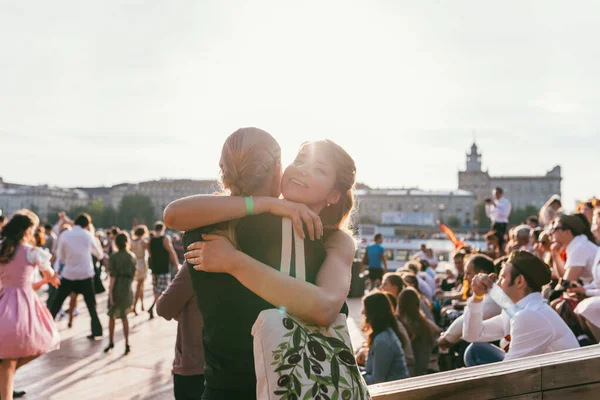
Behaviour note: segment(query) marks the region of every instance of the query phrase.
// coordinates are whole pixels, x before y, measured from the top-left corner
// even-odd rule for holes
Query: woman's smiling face
[[[325,152],[321,151],[320,146],[312,144],[308,144],[301,149],[293,163],[287,167],[282,177],[281,186],[282,193],[285,199],[299,203],[305,204],[316,212],[320,212],[329,203],[334,203],[338,201],[339,197],[339,192],[335,190],[336,176],[336,171],[334,165],[326,159]]]

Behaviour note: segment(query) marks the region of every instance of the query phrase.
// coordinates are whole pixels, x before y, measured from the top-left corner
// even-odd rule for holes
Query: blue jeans
[[[472,343],[467,348],[464,356],[464,360],[466,367],[469,367],[499,362],[503,361],[506,354],[503,350],[496,346],[488,343]]]

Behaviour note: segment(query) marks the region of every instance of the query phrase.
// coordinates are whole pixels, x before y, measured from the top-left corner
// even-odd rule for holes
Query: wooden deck
[[[117,322],[115,348],[111,354],[106,355],[102,352],[107,343],[106,294],[98,295],[98,311],[105,329],[103,341],[89,341],[86,337],[90,331],[90,321],[82,298],[78,303],[79,316],[75,318],[73,328],[68,330],[66,317],[57,322],[62,338],[61,348],[41,357],[17,372],[16,389],[27,391],[27,399],[67,399],[88,400],[147,399],[160,400],[173,399],[171,369],[176,331],[176,321],[168,322],[159,317],[149,321],[147,313],[130,318],[132,354],[123,357],[124,344],[120,322]],[[600,345],[574,351],[558,353],[509,362],[442,373],[377,385],[370,387],[374,400],[469,399],[546,400],[575,398],[581,400],[600,398]],[[350,315],[348,322],[354,347],[363,343],[364,337],[360,329],[362,319],[360,299],[349,299]],[[146,289],[146,305],[151,304],[151,288]]]
[[[120,321],[116,323],[115,346],[111,354],[105,355],[102,350],[108,345],[108,318],[106,314],[106,293],[97,296],[99,316],[104,327],[104,338],[100,341],[89,341],[86,337],[90,332],[90,319],[82,297],[78,301],[79,316],[75,317],[72,329],[67,328],[67,316],[57,322],[62,340],[60,349],[43,356],[17,371],[15,389],[27,391],[27,400],[77,399],[82,400],[152,399],[157,400],[173,399],[171,369],[173,358],[177,323],[173,321],[166,321],[159,317],[149,320],[147,312],[130,318],[130,343],[132,351],[128,356],[123,356],[124,346]],[[363,337],[359,327],[361,323],[361,308],[360,299],[350,299],[351,317],[349,324],[352,338],[356,345],[362,343]],[[152,300],[151,288],[147,284],[145,304],[149,306]]]
[[[468,400],[472,399],[483,400],[494,399],[517,400],[544,400],[565,399],[594,400],[600,397],[600,345],[596,345],[575,350],[565,351],[483,366],[468,368],[371,386],[370,391],[374,400],[430,400],[445,399]]]

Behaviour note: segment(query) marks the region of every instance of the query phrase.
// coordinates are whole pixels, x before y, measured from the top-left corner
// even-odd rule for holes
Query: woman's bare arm
[[[245,197],[233,196],[203,195],[196,195],[183,198],[170,203],[165,209],[163,216],[165,223],[169,228],[183,231],[187,231],[201,227],[241,218],[247,216],[246,203]],[[253,197],[254,214],[269,213],[283,217],[291,218],[297,232],[304,238],[303,223],[307,225],[310,239],[320,238],[322,234],[322,224],[318,215],[303,204],[295,203],[270,197]]]
[[[179,199],[171,203],[165,208],[163,216],[165,223],[169,228],[184,231],[244,217],[246,213],[245,201],[243,197],[231,196],[201,195],[196,195]],[[267,211],[260,208],[265,206],[265,202],[256,198],[254,204],[256,214]]]
[[[190,248],[191,252],[186,255],[188,262],[195,264],[200,263],[197,269],[210,272],[227,272],[234,276],[241,284],[266,301],[276,306],[285,308],[289,313],[310,323],[326,326],[334,322],[347,297],[350,285],[352,265],[355,252],[355,243],[351,236],[343,232],[337,232],[329,237],[326,246],[326,257],[317,276],[316,285],[311,284],[286,275],[264,264],[237,250],[224,238],[212,235],[205,235],[206,242],[194,243]],[[196,258],[198,248],[202,248],[201,257]]]

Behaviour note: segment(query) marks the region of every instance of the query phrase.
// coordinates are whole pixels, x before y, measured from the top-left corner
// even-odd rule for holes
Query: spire
[[[467,154],[467,162],[466,171],[470,172],[474,171],[478,171],[478,172],[482,170],[481,163],[481,153],[478,152],[478,148],[474,136],[474,140],[472,145],[470,154]]]

